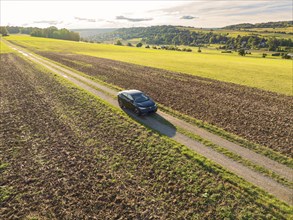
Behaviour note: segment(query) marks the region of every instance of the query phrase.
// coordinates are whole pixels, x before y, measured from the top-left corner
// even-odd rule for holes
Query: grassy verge
[[[11,48],[6,45],[2,40],[2,37],[0,37],[0,54],[10,53],[14,52]]]
[[[230,158],[242,164],[247,167],[248,167],[269,177],[284,185],[289,187],[293,190],[293,183],[284,178],[269,170],[261,166],[255,164],[230,151],[203,138],[198,135],[196,135],[181,128],[177,127],[176,126],[177,130],[181,133],[184,134],[192,139],[204,144],[204,145],[213,149],[220,153],[221,153]]]
[[[160,105],[160,109],[165,112],[170,114],[187,122],[195,125],[201,128],[203,128],[211,132],[239,145],[254,151],[255,152],[268,157],[269,158],[287,166],[291,168],[293,168],[293,159],[287,157],[266,147],[253,143],[238,136],[230,133],[222,129],[202,121],[183,114],[179,112],[164,106]]]

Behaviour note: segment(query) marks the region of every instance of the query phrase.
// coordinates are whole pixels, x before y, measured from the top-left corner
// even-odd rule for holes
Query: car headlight
[[[146,110],[148,108],[144,107],[137,107],[142,110]]]

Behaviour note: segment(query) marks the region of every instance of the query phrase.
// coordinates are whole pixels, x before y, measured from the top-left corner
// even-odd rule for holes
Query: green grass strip
[[[252,150],[257,153],[265,156],[275,161],[287,166],[291,168],[293,168],[293,159],[290,158],[286,156],[267,147],[259,145],[260,144],[253,143],[245,139],[234,134],[228,132],[222,129],[210,124],[181,113],[160,104],[159,105],[159,109],[173,116],[183,120],[196,126],[204,129],[212,133],[222,137],[227,140],[240,145],[241,146],[249,149]]]
[[[242,157],[220,146],[215,144],[210,141],[203,138],[198,135],[196,135],[193,133],[186,131],[186,130],[179,127],[176,127],[177,131],[189,137],[194,140],[199,142],[206,146],[211,148],[215,150],[220,153],[221,153],[230,158],[242,164],[247,167],[252,168],[252,169],[261,173],[275,180],[279,183],[292,189],[293,189],[293,183],[273,172],[261,166],[257,165],[250,161],[245,159]]]

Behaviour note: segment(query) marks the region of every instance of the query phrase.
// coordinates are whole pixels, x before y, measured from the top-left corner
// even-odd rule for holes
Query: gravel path
[[[138,117],[127,111],[127,112],[131,117],[140,122],[186,146],[218,164],[271,194],[291,205],[293,204],[293,194],[291,189],[278,183],[272,179],[252,170],[237,162],[194,140],[176,131],[176,128],[166,124],[161,121],[156,119],[156,117],[160,117],[168,121],[175,126],[177,126],[196,134],[239,155],[246,159],[273,171],[274,172],[292,182],[293,173],[291,169],[285,166],[247,149],[228,141],[205,130],[197,127],[163,112],[159,111],[156,116],[150,116]],[[68,80],[74,83],[80,87],[98,96],[102,99],[115,106],[119,107],[116,99],[111,96],[116,95],[116,91],[82,76],[42,58],[24,50],[24,49],[6,42],[11,47],[29,59],[64,77]],[[97,89],[92,88],[93,85]]]

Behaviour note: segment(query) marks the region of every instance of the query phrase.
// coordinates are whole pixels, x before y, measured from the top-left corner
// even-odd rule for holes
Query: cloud
[[[183,16],[179,19],[184,19],[189,20],[194,19],[199,17],[189,16],[191,15],[185,15],[187,16]]]
[[[276,13],[288,10],[292,10],[292,2],[287,0],[279,1],[233,1],[233,4],[231,0],[229,1],[218,1],[188,2],[179,6],[162,9],[159,10],[163,12],[171,15],[177,13],[184,15],[188,14],[192,14],[205,15],[204,17],[211,16],[213,17],[218,16],[225,16],[258,15]]]
[[[32,23],[44,24],[55,25],[63,23],[63,21],[49,20],[43,20],[39,21],[35,21]]]
[[[135,22],[148,21],[153,20],[153,18],[130,18],[123,16],[116,16],[116,19],[119,20],[127,20],[131,22]]]
[[[96,22],[96,19],[85,18],[77,17],[73,17],[77,20],[91,22]]]

